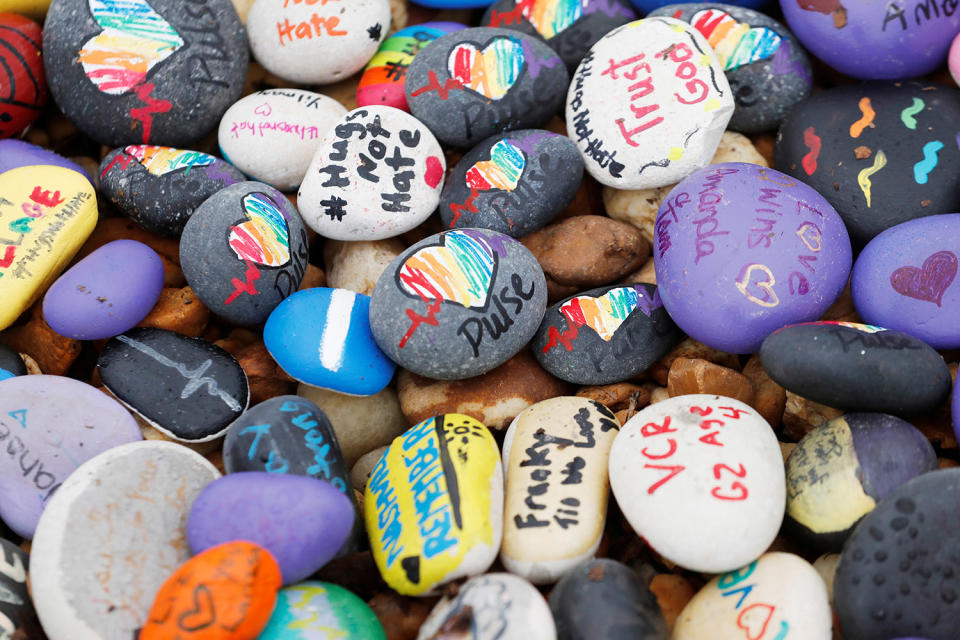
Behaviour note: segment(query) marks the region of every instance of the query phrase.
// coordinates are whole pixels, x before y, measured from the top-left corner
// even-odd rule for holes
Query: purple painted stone
[[[864,322],[913,335],[936,349],[952,349],[960,347],[960,283],[956,282],[960,252],[960,214],[946,214],[919,218],[896,225],[879,234],[866,246],[854,265],[851,283],[853,302]]]
[[[48,290],[43,301],[43,317],[53,330],[64,336],[81,340],[93,340],[113,337],[133,328],[146,316],[156,303],[163,288],[164,270],[161,258],[148,245],[132,240],[116,240],[99,248],[81,260],[58,278]]]
[[[922,2],[897,3],[886,0],[779,0],[788,26],[807,49],[818,58],[838,71],[861,79],[905,79],[930,73],[945,62],[952,41],[960,29],[960,13],[953,7],[948,15],[946,3]]]
[[[677,325],[691,337],[717,349],[734,353],[754,353],[767,335],[785,325],[818,319],[837,298],[846,284],[853,258],[847,231],[833,207],[812,188],[778,171],[747,163],[722,163],[699,170],[678,184],[660,206],[655,227],[654,258],[659,291],[664,305]]]
[[[17,139],[2,139],[0,143],[0,173],[21,167],[39,165],[49,165],[63,167],[80,173],[90,180],[92,176],[79,165],[48,149]]]
[[[142,436],[136,421],[122,405],[94,387],[70,378],[48,375],[27,375],[6,379],[0,385],[0,516],[13,531],[25,538],[32,538],[41,514],[51,496],[65,479],[80,465],[100,453],[122,444],[141,440]]]
[[[187,522],[187,538],[193,553],[199,553],[211,547],[233,540],[247,540],[263,546],[275,557],[282,571],[284,585],[292,584],[307,578],[335,556],[350,534],[354,522],[355,512],[351,499],[328,482],[307,476],[277,474],[257,471],[230,474],[212,482],[198,495],[191,508]]]

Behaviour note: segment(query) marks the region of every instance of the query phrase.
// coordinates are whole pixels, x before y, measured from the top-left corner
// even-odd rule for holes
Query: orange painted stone
[[[139,640],[254,640],[266,626],[275,605],[278,591],[281,586],[281,573],[277,562],[267,550],[250,542],[235,541],[216,546],[195,556],[181,566],[170,576],[157,593],[145,624],[140,633]]]

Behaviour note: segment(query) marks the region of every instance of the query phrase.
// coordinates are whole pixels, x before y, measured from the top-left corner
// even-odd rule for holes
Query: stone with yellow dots
[[[404,595],[427,595],[441,585],[456,579],[481,574],[492,564],[500,547],[502,532],[504,489],[499,449],[489,430],[477,420],[461,414],[445,414],[425,420],[395,438],[373,470],[366,488],[364,510],[373,556],[381,575],[390,587]]]
[[[305,581],[282,589],[278,592],[276,605],[267,625],[256,639],[261,640],[325,639],[347,640],[386,640],[386,634],[376,615],[364,601],[343,587],[331,583],[315,581]]]
[[[97,202],[94,189],[86,177],[75,171],[60,167],[40,165],[13,169],[0,174],[0,302],[0,329],[6,328],[43,293],[69,262],[93,230],[98,218]]]

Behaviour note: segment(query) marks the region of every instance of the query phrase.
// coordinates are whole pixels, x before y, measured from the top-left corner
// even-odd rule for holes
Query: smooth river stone
[[[28,166],[0,173],[0,229],[4,235],[0,266],[0,329],[5,329],[44,292],[81,247],[97,223],[98,214],[95,190],[84,175],[62,167],[46,166]]]
[[[502,539],[504,495],[503,475],[499,449],[489,430],[475,419],[459,414],[446,414],[422,421],[396,438],[374,468],[364,494],[365,519],[374,559],[382,577],[391,588],[403,595],[428,595],[447,582],[484,573],[496,559]]]
[[[626,565],[611,559],[603,558],[588,561],[568,572],[550,592],[549,602],[560,640],[592,640],[599,637],[608,640],[668,640],[668,627],[656,598],[637,573]]]
[[[49,640],[105,640],[111,638],[133,638],[145,622],[155,595],[167,578],[190,557],[185,528],[188,509],[201,489],[220,475],[216,468],[200,455],[179,444],[157,441],[124,444],[96,456],[71,475],[49,502],[38,525],[32,548],[31,584],[34,603]]]
[[[933,409],[950,394],[951,378],[946,362],[935,350],[921,341],[906,334],[869,325],[841,322],[814,322],[789,326],[777,331],[765,340],[760,355],[764,369],[773,380],[791,392],[822,404],[846,411],[872,411],[897,414],[914,414]]]
[[[825,90],[797,106],[788,116],[778,134],[774,158],[776,168],[811,186],[831,203],[843,219],[856,246],[861,247],[881,232],[897,224],[923,216],[960,211],[960,193],[954,179],[960,168],[960,151],[956,142],[956,124],[960,117],[960,93],[957,89],[925,82],[877,82],[851,85]]]
[[[126,216],[148,231],[171,237],[179,236],[194,211],[208,198],[229,185],[244,181],[244,176],[231,164],[206,153],[160,146],[130,145],[111,151],[100,164],[100,192]]]
[[[398,109],[385,106],[371,106],[353,110],[335,122],[318,143],[316,152],[309,164],[298,194],[297,205],[307,225],[324,237],[348,241],[374,241],[395,236],[415,228],[434,212],[439,202],[446,166],[443,150],[430,130],[416,118]]]
[[[900,486],[886,497],[857,526],[841,554],[834,582],[834,605],[845,640],[871,640],[915,634],[931,640],[954,640],[960,625],[960,601],[957,597],[956,577],[960,569],[956,551],[960,529],[960,512],[956,507],[960,494],[960,469],[953,468],[926,473]]]
[[[805,542],[820,548],[838,552],[861,517],[873,510],[877,502],[906,481],[937,468],[937,457],[931,444],[921,432],[908,422],[890,415],[875,413],[850,413],[829,421],[809,432],[791,452],[785,463],[787,487],[786,526]]]
[[[348,110],[338,102],[325,95],[294,88],[279,88],[258,91],[239,100],[228,109],[221,120],[218,131],[218,140],[221,153],[234,165],[254,180],[261,181],[283,191],[295,190],[300,184],[323,136]]]
[[[572,201],[582,183],[583,165],[577,146],[568,138],[544,130],[530,129],[496,135],[483,141],[464,155],[454,168],[446,182],[440,200],[440,215],[446,228],[475,227],[494,230],[518,238],[545,226]]]
[[[450,380],[470,378],[487,372],[504,363],[526,346],[537,331],[546,309],[547,291],[543,271],[536,259],[520,242],[500,233],[479,229],[459,229],[431,236],[413,245],[391,263],[379,278],[370,303],[370,323],[375,341],[392,360],[408,370],[433,379]]]
[[[743,567],[714,578],[689,601],[676,621],[670,640],[700,640],[707,637],[713,640],[777,640],[796,637],[805,640],[831,640],[832,616],[826,584],[813,566],[798,556],[789,553],[771,552]]]
[[[512,422],[505,435],[502,455],[505,481],[504,531],[500,559],[507,570],[537,584],[549,584],[559,579],[568,571],[596,552],[604,529],[609,492],[608,469],[609,452],[619,429],[619,422],[605,405],[583,398],[566,396],[538,402],[521,412]]]
[[[770,425],[747,404],[724,396],[690,394],[663,400],[639,412],[623,426],[611,449],[609,465],[610,483],[620,509],[635,531],[661,556],[686,569],[711,573],[728,571],[760,556],[775,539],[783,518],[786,493],[783,462],[779,445]]]
[[[0,99],[0,138],[19,137],[40,116],[47,100],[47,91],[41,52],[42,31],[40,25],[26,17],[12,13],[0,13],[0,64],[4,69],[4,74],[0,78],[0,86],[4,87],[4,94]],[[10,11],[4,3],[3,11]]]
[[[79,340],[95,340],[113,337],[134,327],[144,319],[159,299],[164,283],[164,265],[159,255],[147,245],[134,240],[122,239],[107,243],[85,257],[60,276],[48,289],[43,300],[43,316],[48,325],[60,335]]]
[[[65,377],[45,375],[26,375],[5,380],[0,387],[0,444],[5,442],[0,470],[0,516],[15,533],[27,539],[32,538],[40,516],[51,497],[76,468],[97,454],[122,444],[143,439],[140,430],[130,413],[120,404],[90,385]]]
[[[664,305],[677,325],[690,337],[716,349],[734,353],[756,353],[768,334],[788,324],[813,320],[821,317],[845,288],[852,263],[852,250],[844,224],[831,205],[809,186],[774,170],[747,163],[724,163],[701,170],[678,184],[660,206],[655,226],[653,251],[658,287]]]
[[[24,361],[21,355],[17,351],[5,344],[0,343],[0,380],[5,379],[10,377],[27,375],[27,369]]]
[[[439,637],[445,637],[468,625],[471,640],[496,640],[510,638],[522,638],[526,640],[556,640],[557,636],[554,622],[549,606],[537,589],[527,581],[512,574],[495,572],[472,578],[461,585],[454,597],[447,596],[440,600],[420,627],[416,640],[429,640]]]
[[[710,162],[734,110],[734,98],[720,62],[705,38],[687,23],[671,18],[650,18],[629,23],[608,33],[590,49],[573,75],[566,102],[566,120],[568,135],[576,141],[590,175],[604,185],[621,189],[640,189],[658,187],[677,182]]]
[[[49,165],[73,170],[90,179],[89,173],[82,167],[74,162],[51,150],[19,139],[0,139],[0,174],[17,168],[38,165]]]
[[[232,323],[249,326],[264,322],[277,305],[300,287],[309,260],[309,245],[307,231],[295,207],[281,192],[261,182],[241,182],[219,191],[199,206],[184,228],[179,247],[180,264],[187,282],[204,305],[219,316]]]
[[[363,600],[343,587],[328,582],[307,581],[281,589],[277,595],[277,602],[272,615],[265,629],[257,636],[257,640],[293,640],[299,638],[322,640],[331,636],[340,640],[388,640],[385,632],[376,615]]]
[[[28,586],[28,573],[29,555],[15,544],[4,539],[0,539],[0,611],[0,636],[10,640],[21,637],[25,639],[42,638],[42,631],[33,606]]]
[[[882,232],[867,245],[854,264],[851,282],[852,299],[858,313],[864,322],[903,332],[919,338],[935,349],[960,349],[960,323],[955,322],[960,313],[960,285],[952,286],[957,274],[960,249],[960,214],[946,214],[919,218],[901,223]]]
[[[533,353],[542,367],[554,376],[576,384],[602,385],[626,380],[644,372],[681,340],[683,335],[664,308],[655,284],[633,284],[629,285],[613,285],[590,290],[560,301],[549,308],[532,343]]]
[[[540,39],[507,29],[475,27],[440,37],[416,56],[408,69],[405,90],[411,113],[424,122],[443,144],[461,147],[472,147],[491,135],[512,130],[541,127],[561,108],[569,78],[565,65],[555,52]]]
[[[246,374],[234,358],[220,347],[200,338],[192,338],[167,330],[152,328],[136,328],[111,339],[103,349],[97,364],[103,385],[124,404],[165,435],[180,442],[195,443],[207,442],[223,435],[232,421],[245,411],[249,402],[249,389]]]

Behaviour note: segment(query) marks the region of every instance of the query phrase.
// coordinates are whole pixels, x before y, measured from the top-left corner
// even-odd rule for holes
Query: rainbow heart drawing
[[[583,16],[583,5],[590,0],[526,0],[523,7],[523,15],[545,39],[550,39],[564,31]]]
[[[277,205],[268,195],[258,192],[246,194],[242,199],[242,204],[247,220],[230,227],[228,244],[239,260],[270,267],[279,267],[284,265],[290,260],[289,231],[285,216]]]
[[[698,12],[692,16],[690,22],[708,41],[725,70],[729,71],[744,65],[770,58],[775,54],[783,38],[776,32],[766,27],[752,27],[748,24],[739,22],[725,11],[714,9],[707,9]]]
[[[633,287],[620,287],[609,291],[599,297],[587,296],[578,296],[571,299],[561,305],[560,311],[567,319],[571,326],[581,327],[586,326],[596,332],[603,341],[610,341],[618,329],[627,318],[639,305],[642,294]]]
[[[471,43],[461,43],[454,47],[448,56],[448,70],[451,76],[465,87],[493,100],[499,100],[505,96],[518,79],[523,68],[525,59],[522,46],[518,38],[508,37],[500,37],[493,40],[481,50]]]
[[[478,191],[497,189],[510,192],[515,189],[521,177],[526,165],[526,159],[522,151],[506,140],[500,140],[491,148],[490,160],[477,162],[467,171],[465,179],[467,186]]]
[[[214,163],[216,159],[212,155],[194,151],[182,150],[168,147],[145,145],[132,145],[124,148],[123,153],[135,159],[154,176],[162,176],[179,169],[186,169],[185,173],[194,167],[208,166]]]
[[[92,17],[103,30],[83,44],[78,57],[85,74],[102,92],[116,96],[127,93],[143,83],[151,69],[181,49],[185,43],[179,33],[155,11],[146,0],[88,0]]]
[[[497,263],[497,255],[485,238],[462,231],[450,231],[441,237],[442,245],[421,248],[408,257],[401,265],[398,274],[401,290],[417,299],[450,302],[468,309],[484,309],[487,305]]]

